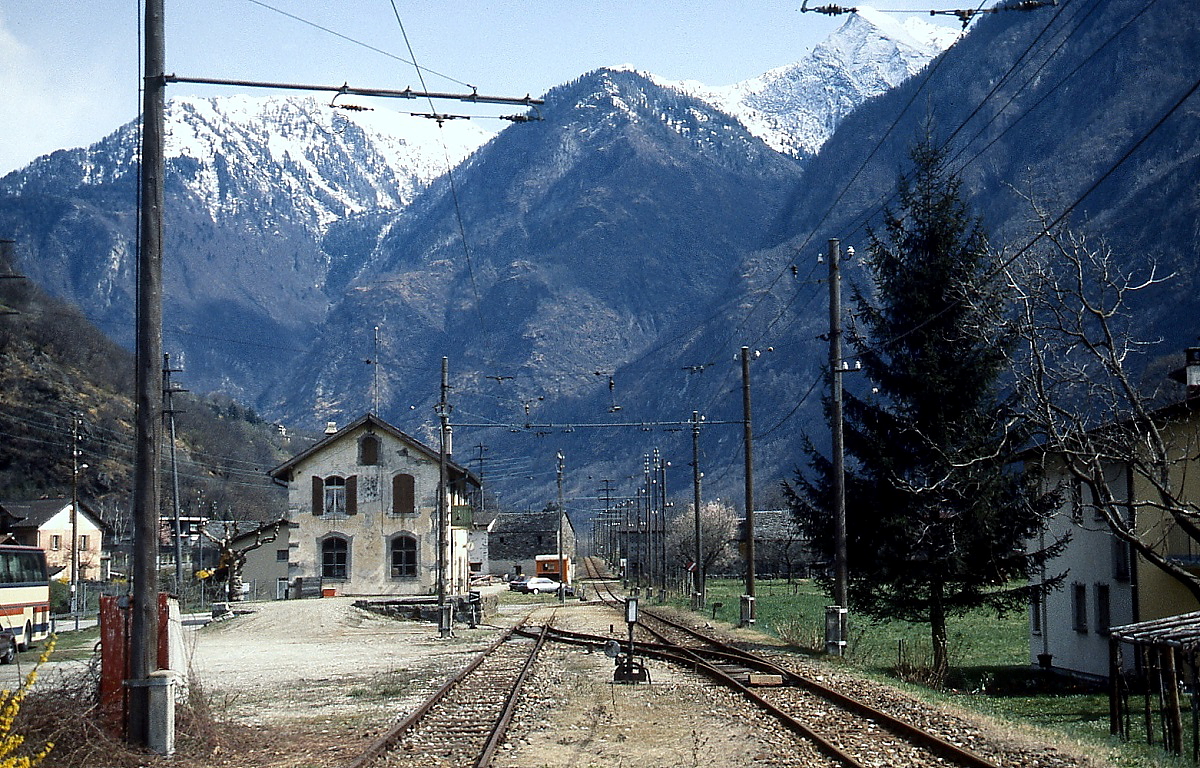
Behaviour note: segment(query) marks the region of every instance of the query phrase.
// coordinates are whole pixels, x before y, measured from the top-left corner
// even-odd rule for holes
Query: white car
[[[530,577],[519,590],[529,594],[547,593],[557,593],[560,585],[558,581],[545,577]],[[574,590],[570,585],[566,585],[566,596],[574,595]]]

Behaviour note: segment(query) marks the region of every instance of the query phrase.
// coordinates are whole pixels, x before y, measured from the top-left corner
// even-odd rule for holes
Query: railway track
[[[734,646],[697,629],[660,615],[642,606],[635,637],[635,653],[688,666],[741,693],[744,698],[776,718],[786,727],[814,743],[825,755],[838,764],[853,768],[878,765],[901,766],[956,765],[965,768],[998,768],[998,763],[918,725],[878,708],[790,668]],[[597,594],[612,604],[623,599],[612,591],[612,582],[597,583]],[[551,629],[551,639],[582,643],[593,641],[577,634],[570,637]],[[585,560],[585,568],[596,578],[596,564]]]
[[[549,629],[549,624],[530,634],[519,626],[505,633],[495,642],[475,657],[464,670],[452,678],[412,713],[374,741],[349,767],[354,768],[373,768],[385,766],[418,766],[425,768],[444,766],[484,768],[489,765],[511,722],[521,689],[543,647]]]
[[[609,706],[623,700],[622,708],[648,706],[657,696],[697,701],[697,709],[670,711],[660,723],[690,723],[681,734],[695,745],[717,740],[724,724],[734,725],[758,744],[754,765],[862,768],[884,766],[954,766],[982,768],[1070,765],[1062,761],[1001,750],[975,733],[945,727],[934,717],[922,728],[919,715],[908,720],[881,710],[792,668],[789,661],[769,659],[733,646],[716,637],[646,609],[644,600],[635,633],[634,654],[641,659],[657,659],[675,666],[664,675],[675,684],[643,686],[621,686],[622,696],[604,696]],[[531,735],[547,727],[541,719],[562,704],[563,668],[580,665],[571,659],[598,659],[565,651],[571,645],[597,650],[611,647],[616,636],[625,652],[628,640],[606,616],[593,613],[561,614],[556,607],[543,626],[522,624],[502,636],[425,703],[369,746],[350,768],[378,768],[384,766],[490,766],[514,719],[515,707],[525,687],[542,702],[531,709],[523,702],[522,717],[535,712],[533,721],[516,723],[515,741],[496,762],[508,766],[524,764]],[[615,707],[584,705],[598,722],[576,721],[570,736],[561,731],[534,739],[535,764],[574,764],[603,746],[609,758],[637,762],[642,754],[635,742],[624,751],[612,750]],[[595,594],[614,606],[624,599],[613,591],[613,581],[595,580]],[[590,675],[603,674],[604,664],[588,663],[590,686],[610,684]],[[537,679],[526,681],[537,660],[549,656],[538,668]],[[573,622],[582,632],[555,626],[556,622]],[[551,642],[558,648],[545,655],[541,649]],[[627,724],[615,740],[622,741],[631,728]],[[698,693],[671,693],[673,686]],[[585,569],[596,577],[594,565],[585,561]],[[979,749],[965,749],[977,737]],[[693,678],[684,671],[699,672],[702,678]],[[676,765],[649,760],[646,765]],[[688,712],[701,713],[688,721]]]

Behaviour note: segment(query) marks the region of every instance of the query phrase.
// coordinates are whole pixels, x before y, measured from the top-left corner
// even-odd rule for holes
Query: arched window
[[[392,513],[397,515],[416,513],[415,502],[415,477],[410,474],[398,474],[393,476],[392,487]]]
[[[322,577],[329,579],[348,579],[349,552],[349,544],[346,539],[338,536],[332,536],[322,541],[321,546]]]
[[[418,576],[418,565],[417,561],[418,549],[417,539],[410,535],[402,534],[393,538],[391,542],[391,577],[396,578],[412,578]]]
[[[378,465],[381,442],[377,435],[372,433],[368,433],[359,440],[359,459],[358,463],[361,465]]]

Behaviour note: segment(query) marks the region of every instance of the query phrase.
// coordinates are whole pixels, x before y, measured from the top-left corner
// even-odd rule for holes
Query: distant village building
[[[220,584],[226,580],[228,563],[223,562],[217,542],[228,539],[229,549],[244,555],[245,562],[241,569],[241,583],[245,600],[266,600],[285,599],[290,596],[290,585],[298,570],[294,552],[298,545],[291,534],[298,524],[290,523],[279,525],[275,522],[237,521],[207,521],[204,527],[203,545],[204,567],[213,583],[214,594],[219,594]]]
[[[42,548],[45,552],[51,577],[71,582],[72,544],[72,528],[77,534],[79,581],[107,580],[108,561],[103,552],[105,527],[99,516],[87,505],[80,501],[73,527],[70,500],[59,498],[28,501],[0,501],[0,538],[5,538],[17,544]]]
[[[809,577],[814,567],[823,567],[817,559],[790,510],[758,510],[754,512],[755,566],[756,574],[764,578],[796,579]],[[745,518],[739,521],[740,539],[744,540]]]
[[[437,593],[438,539],[437,500],[440,477],[440,452],[423,444],[371,413],[341,429],[330,432],[323,440],[271,471],[269,475],[289,489],[288,520],[293,524],[289,532],[290,574],[304,582],[319,581],[324,589],[355,595],[424,595]],[[468,535],[472,525],[471,502],[481,485],[476,475],[449,460],[445,568],[446,590],[452,594],[466,593],[469,583]]]
[[[576,538],[574,529],[567,515],[554,508],[538,512],[524,512],[502,513],[497,516],[489,537],[489,551],[492,573],[512,577],[537,575],[537,555],[558,555],[558,534],[561,526],[563,537],[562,553],[571,562],[576,562]]]

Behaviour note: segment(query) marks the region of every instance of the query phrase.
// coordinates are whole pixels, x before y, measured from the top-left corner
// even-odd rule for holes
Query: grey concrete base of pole
[[[147,729],[145,743],[147,749],[152,753],[165,756],[173,755],[175,751],[175,691],[178,680],[176,673],[170,670],[157,670],[144,680],[129,680],[125,683],[131,687],[145,689],[140,693],[145,697],[147,713]]]
[[[449,603],[445,603],[440,607],[439,622],[439,633],[441,638],[447,638],[451,636],[452,632],[452,614],[453,606]]]

